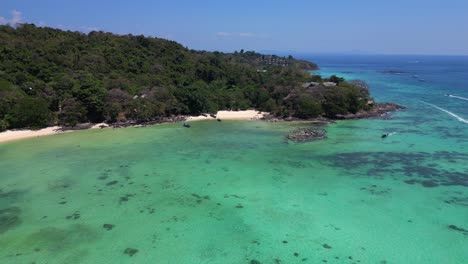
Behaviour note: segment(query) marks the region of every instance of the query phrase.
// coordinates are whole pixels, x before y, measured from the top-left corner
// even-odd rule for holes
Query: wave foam
[[[463,100],[468,101],[468,98],[466,98],[458,96],[452,95],[448,95],[448,97],[456,98],[459,99]]]
[[[425,104],[433,107],[450,115],[454,117],[459,121],[463,123],[464,123],[468,124],[468,120],[464,119],[461,117],[445,109],[439,107],[435,105],[422,101],[421,102]]]

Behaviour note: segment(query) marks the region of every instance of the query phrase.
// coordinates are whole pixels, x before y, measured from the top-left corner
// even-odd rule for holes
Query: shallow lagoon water
[[[342,121],[327,127],[328,140],[299,144],[285,141],[285,134],[301,124],[254,121],[193,122],[190,129],[174,124],[137,128],[89,130],[0,144],[0,263],[322,263],[466,263],[468,256],[468,217],[468,178],[467,125],[442,113],[400,95],[419,96],[417,88],[409,92],[408,84],[398,79],[381,86],[378,74],[371,82],[378,98],[406,102],[407,110],[394,114],[390,120]],[[462,101],[438,101],[425,92],[418,97],[464,115]],[[397,132],[383,141],[379,135],[388,132]],[[404,90],[399,96],[395,90]]]

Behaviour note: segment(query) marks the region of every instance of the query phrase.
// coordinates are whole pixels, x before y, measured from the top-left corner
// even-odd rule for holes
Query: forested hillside
[[[15,28],[8,26],[0,26],[0,131],[10,128],[39,127],[53,124],[74,125],[80,122],[111,122],[131,120],[142,122],[156,120],[164,116],[209,113],[222,109],[242,109],[253,108],[274,113],[279,116],[292,116],[307,118],[323,115],[331,117],[366,108],[369,95],[367,89],[335,77],[331,78],[339,86],[325,87],[320,76],[311,76],[306,70],[317,69],[315,64],[288,57],[267,56],[250,51],[230,53],[211,52],[190,50],[175,42],[157,38],[99,32],[84,33],[37,27],[31,24],[23,24]],[[303,83],[312,81],[320,83],[313,89],[303,87]]]

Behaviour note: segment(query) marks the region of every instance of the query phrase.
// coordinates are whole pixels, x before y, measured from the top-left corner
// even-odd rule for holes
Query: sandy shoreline
[[[218,111],[216,115],[216,118],[230,120],[258,120],[268,114],[267,112],[260,112],[255,110],[233,111],[228,111],[222,110],[224,111]],[[187,121],[208,120],[213,120],[214,118],[208,115],[205,116],[201,115],[199,116],[191,116],[187,118]]]
[[[62,130],[62,127],[58,126],[52,126],[54,127],[49,127],[38,130],[30,130],[26,129],[22,130],[8,130],[0,133],[0,143],[18,140],[43,136],[59,134],[72,131],[74,130]],[[230,120],[258,120],[268,113],[264,112],[259,112],[255,110],[247,110],[243,111],[219,111],[216,116],[216,118]],[[187,118],[187,121],[210,120],[214,120],[216,119],[208,115],[206,116],[191,116]],[[90,129],[102,128],[100,127],[104,126],[109,126],[104,123],[94,124]]]
[[[75,131],[73,130],[63,130],[63,128],[59,126],[51,126],[53,127],[48,127],[38,130],[23,129],[13,130],[8,130],[0,133],[0,143],[18,140],[23,139],[45,136],[58,134]],[[108,125],[104,123],[98,123],[100,124],[95,124],[88,129],[93,129],[100,128],[103,126],[107,127]]]
[[[62,128],[59,126],[52,126],[54,127],[49,127],[38,130],[8,130],[0,133],[0,143],[5,142],[23,139],[36,137],[50,135],[63,133],[66,131],[59,130]]]

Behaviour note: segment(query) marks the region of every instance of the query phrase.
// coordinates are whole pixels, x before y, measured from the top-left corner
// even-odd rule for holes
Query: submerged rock
[[[326,137],[326,131],[320,128],[302,128],[292,131],[286,138],[294,142],[307,142],[315,140],[325,139]]]
[[[79,211],[75,211],[73,214],[66,216],[66,219],[69,220],[76,220],[80,218],[80,214]]]
[[[457,226],[455,225],[448,225],[448,228],[453,230],[461,232],[465,235],[468,235],[468,230],[465,229]]]
[[[105,185],[109,186],[117,184],[119,182],[116,180],[109,182]]]
[[[323,248],[329,249],[333,248],[331,246],[325,243],[326,244],[321,245],[323,246]]]
[[[138,251],[138,249],[128,248],[127,247],[124,251],[124,254],[129,255],[131,257],[137,253]]]
[[[429,188],[431,188],[439,186],[440,185],[435,182],[430,180],[427,180],[419,182],[423,185],[422,186]]]
[[[107,230],[108,231],[112,230],[115,226],[116,225],[110,224],[103,224],[103,228]]]
[[[21,223],[20,215],[21,213],[21,209],[17,207],[8,207],[10,208],[1,209],[0,212],[0,234],[1,234],[8,231],[8,230],[12,229]]]

